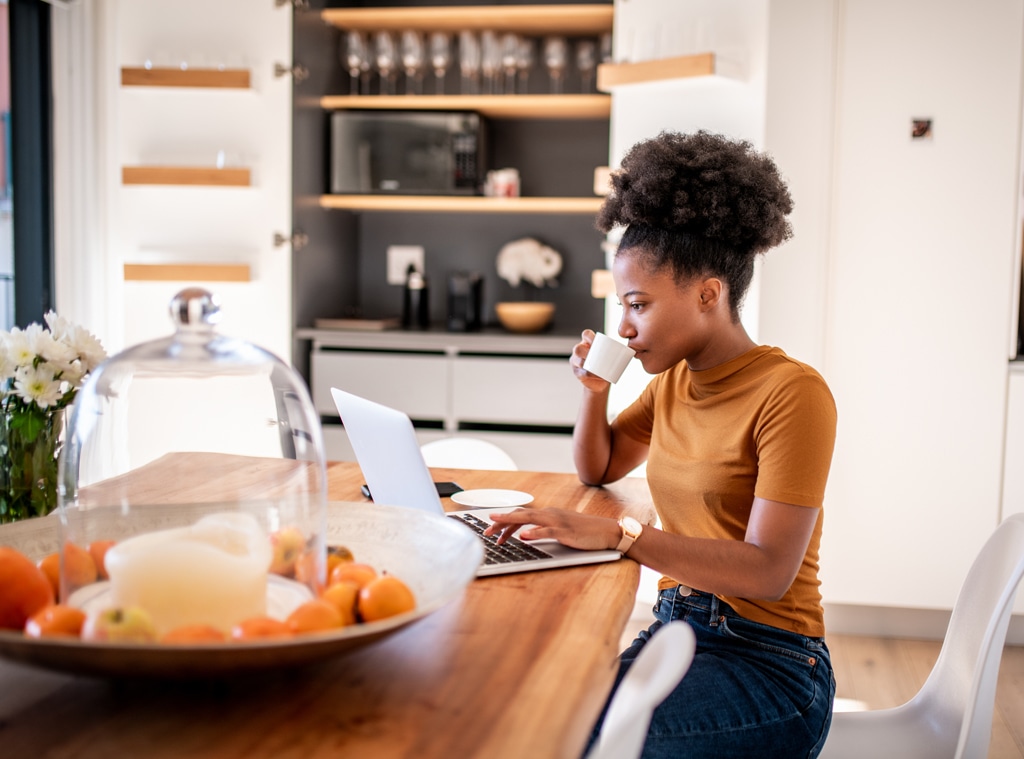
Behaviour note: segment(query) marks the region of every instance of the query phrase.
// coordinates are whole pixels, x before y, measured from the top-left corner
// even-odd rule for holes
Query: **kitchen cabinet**
[[[973,558],[1000,519],[1009,330],[1014,313],[1007,278],[1013,269],[1019,142],[1023,5],[1019,0],[987,3],[984,13],[955,2],[865,0],[835,5],[834,138],[830,177],[816,170],[820,188],[832,192],[823,291],[812,288],[814,263],[780,282],[771,303],[776,310],[773,333],[783,346],[786,301],[806,295],[820,304],[822,370],[839,407],[837,442],[827,491],[821,552],[822,590],[827,603],[886,607],[895,611],[951,608]],[[914,118],[932,118],[932,137],[912,139]],[[790,312],[795,332],[802,317]],[[973,187],[970,193],[950,192],[956,187]]]
[[[479,437],[495,442],[509,453],[520,468],[550,471],[572,471],[571,434],[582,391],[567,362],[577,339],[549,335],[504,337],[492,331],[475,334],[386,332],[372,335],[344,331],[301,330],[299,335],[311,339],[311,383],[313,403],[325,420],[325,440],[330,458],[351,459],[351,450],[339,424],[330,388],[339,387],[404,411],[415,422],[422,443],[452,434]]]
[[[296,85],[295,227],[308,236],[308,245],[294,253],[295,362],[310,379],[314,399],[324,416],[329,447],[345,452],[328,388],[337,385],[407,411],[424,439],[441,434],[471,434],[498,442],[523,466],[524,454],[540,469],[571,469],[571,430],[579,400],[578,387],[566,363],[582,328],[601,328],[604,304],[590,294],[591,271],[604,267],[601,236],[592,224],[602,199],[593,194],[594,169],[607,163],[611,98],[606,93],[581,92],[571,79],[566,94],[550,95],[541,62],[536,64],[526,93],[503,95],[459,95],[457,62],[450,67],[444,95],[351,95],[348,73],[338,63],[344,31],[382,29],[456,32],[465,29],[507,31],[538,37],[551,33],[594,37],[612,29],[612,3],[450,7],[408,2],[401,7],[327,8],[317,12],[296,12],[296,64],[306,67],[310,76]],[[322,171],[329,158],[322,137],[328,114],[337,109],[475,111],[488,118],[491,144],[488,168],[518,167],[522,184],[522,197],[361,195],[325,194]],[[447,275],[460,270],[483,275],[484,333],[390,332],[369,335],[314,329],[315,319],[357,316],[384,317],[400,314],[402,288],[385,282],[386,250],[391,245],[421,245],[424,249],[432,324],[444,326]],[[505,243],[529,235],[558,250],[564,260],[558,286],[527,295],[498,278],[494,258]],[[495,324],[494,303],[532,298],[556,302],[554,325],[539,335],[509,334]],[[301,167],[318,166],[314,182]],[[319,16],[320,27],[310,29],[310,16]]]
[[[115,323],[123,334],[104,337],[105,346],[114,351],[168,334],[173,328],[166,309],[173,294],[188,285],[204,286],[221,296],[223,333],[255,342],[288,359],[293,341],[291,318],[291,255],[274,244],[274,234],[291,230],[291,78],[275,75],[275,64],[292,60],[292,12],[268,2],[257,7],[243,0],[182,0],[117,1],[102,9],[110,23],[97,25],[105,34],[104,59],[109,67],[83,92],[96,93],[102,112],[103,148],[94,151],[107,190],[101,205],[105,226],[104,249],[112,270],[107,274]]]

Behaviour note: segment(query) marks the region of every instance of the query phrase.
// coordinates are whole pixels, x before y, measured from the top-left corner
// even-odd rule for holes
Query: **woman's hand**
[[[576,377],[587,390],[597,393],[603,392],[609,389],[611,383],[583,369],[583,365],[588,354],[595,337],[595,331],[587,329],[582,332],[581,341],[574,347],[570,362]]]
[[[554,539],[569,547],[586,550],[614,549],[621,540],[621,531],[615,519],[583,514],[558,508],[520,508],[507,513],[493,513],[489,516],[494,523],[485,531],[485,535],[498,535],[498,542],[503,543],[523,526],[531,525],[520,533],[520,538],[525,540]]]

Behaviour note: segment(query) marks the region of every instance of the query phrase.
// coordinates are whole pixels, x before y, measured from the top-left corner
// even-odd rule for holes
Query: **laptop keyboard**
[[[551,554],[512,536],[503,544],[497,544],[497,536],[485,536],[483,533],[490,524],[471,514],[449,514],[448,516],[467,525],[478,534],[484,544],[485,550],[485,564],[504,564],[525,562],[541,559],[552,558]]]

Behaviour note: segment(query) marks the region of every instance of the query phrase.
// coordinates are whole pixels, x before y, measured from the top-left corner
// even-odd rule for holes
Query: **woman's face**
[[[700,357],[707,349],[710,337],[710,326],[707,307],[700,301],[703,293],[707,299],[704,280],[696,279],[690,282],[677,283],[669,268],[654,271],[644,265],[642,255],[627,251],[615,256],[612,269],[617,295],[623,309],[618,331],[636,353],[646,372],[656,374],[666,370],[686,358],[695,369],[700,367]]]

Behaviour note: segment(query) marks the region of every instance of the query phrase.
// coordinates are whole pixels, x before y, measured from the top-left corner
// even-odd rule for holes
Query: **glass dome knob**
[[[177,330],[209,330],[221,320],[221,308],[219,298],[209,291],[199,287],[190,287],[180,291],[172,299],[169,306],[170,314]]]

